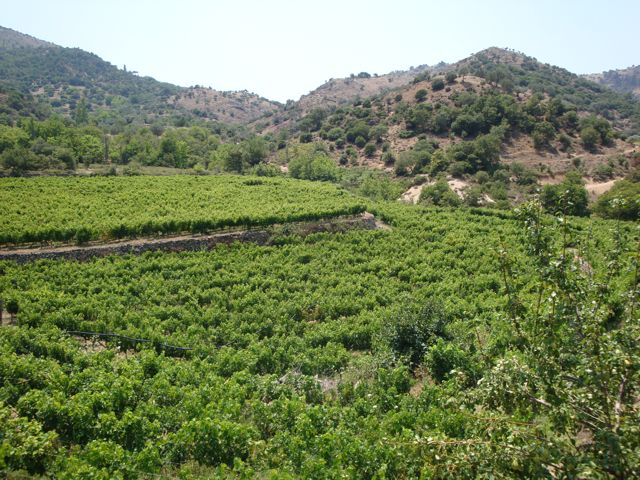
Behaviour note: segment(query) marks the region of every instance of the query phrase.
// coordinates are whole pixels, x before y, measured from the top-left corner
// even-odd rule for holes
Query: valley
[[[510,49],[488,48],[459,61],[378,74],[363,72],[329,81],[295,101],[277,102],[247,91],[222,91],[200,85],[181,87],[121,69],[82,49],[62,47],[0,26],[0,476],[9,479],[391,478],[476,479],[544,478],[617,479],[640,477],[640,313],[640,103],[633,95],[633,75],[613,72],[584,77]]]

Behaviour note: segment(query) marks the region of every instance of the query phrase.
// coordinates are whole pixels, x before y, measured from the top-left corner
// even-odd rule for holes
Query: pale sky
[[[259,1],[255,0],[212,1],[198,0],[0,0],[0,25],[67,47],[78,47],[96,54],[113,64],[168,82],[184,86],[202,85],[221,90],[247,90],[275,100],[297,99],[330,78],[336,78],[363,71],[381,74],[422,64],[457,61],[489,46],[508,47],[577,73],[590,73],[640,64],[640,0],[438,0],[368,0],[320,0],[315,2],[288,0]]]

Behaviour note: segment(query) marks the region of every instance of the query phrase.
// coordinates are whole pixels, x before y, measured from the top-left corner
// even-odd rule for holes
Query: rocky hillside
[[[306,113],[315,108],[331,108],[350,103],[359,98],[365,99],[409,84],[415,76],[431,69],[426,64],[406,71],[398,71],[383,75],[371,75],[365,72],[356,75],[354,74],[347,78],[332,79],[306,95],[302,96],[297,103],[297,107],[302,113]]]
[[[631,93],[640,99],[640,66],[633,66],[625,69],[613,70],[596,74],[585,75],[586,78],[592,81],[608,87],[618,92],[625,93]]]
[[[269,117],[282,110],[282,105],[277,102],[271,101],[256,94],[246,91],[220,91],[203,87],[197,86],[182,90],[169,98],[169,103],[179,108],[185,109],[200,117],[231,124],[247,124],[262,118]]]

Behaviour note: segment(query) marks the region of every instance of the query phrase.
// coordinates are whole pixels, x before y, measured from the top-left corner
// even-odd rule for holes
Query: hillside
[[[22,175],[31,172],[77,171],[82,164],[84,173],[113,172],[141,173],[145,167],[192,169],[200,173],[228,172],[273,175],[285,173],[310,179],[337,180],[342,174],[336,165],[386,171],[395,183],[384,196],[410,184],[444,175],[462,180],[456,191],[466,199],[475,187],[474,197],[506,208],[531,196],[541,184],[558,183],[566,173],[576,169],[593,185],[592,192],[602,192],[616,179],[628,174],[640,161],[636,135],[640,132],[640,102],[560,68],[512,50],[489,48],[451,65],[424,66],[383,75],[358,74],[344,79],[333,79],[296,101],[282,105],[248,92],[222,92],[200,86],[183,88],[122,70],[85,51],[52,46],[4,28],[7,48],[0,48],[0,64],[6,73],[0,85],[0,121],[11,128],[0,129],[0,174]],[[475,179],[478,174],[488,174],[490,181]]]
[[[595,82],[622,93],[630,93],[639,98],[640,98],[640,66],[634,66],[624,69],[612,70],[596,74],[585,75],[584,77],[591,81]]]
[[[301,113],[306,113],[315,108],[329,108],[336,107],[350,103],[359,98],[364,99],[372,97],[396,88],[404,86],[411,82],[415,76],[431,69],[426,64],[407,71],[397,71],[382,75],[371,75],[365,72],[345,78],[331,79],[319,87],[299,99],[296,106]]]
[[[320,142],[343,165],[364,165],[375,168],[393,170],[400,175],[448,171],[453,174],[462,175],[516,164],[542,177],[558,175],[580,166],[585,175],[594,175],[610,164],[610,174],[622,173],[630,165],[637,161],[638,149],[624,141],[625,136],[639,132],[640,104],[558,67],[546,65],[517,52],[490,48],[452,65],[439,74],[427,71],[415,76],[412,82],[383,94],[334,108],[313,111],[296,123],[300,143]]]
[[[0,26],[0,48],[9,48],[32,47],[30,48],[44,47],[48,48],[57,46],[55,44],[41,40],[26,34],[21,33],[11,29]]]
[[[245,91],[222,91],[196,86],[178,92],[169,98],[168,102],[179,108],[185,109],[200,117],[231,124],[247,124],[262,118],[271,116],[281,110],[282,105],[277,102],[261,97],[256,94]]]
[[[0,31],[0,83],[6,88],[14,89],[24,94],[30,94],[47,102],[57,112],[67,116],[74,116],[82,99],[83,105],[99,124],[112,125],[123,119],[126,123],[147,123],[158,122],[166,124],[184,123],[185,120],[202,118],[234,124],[248,123],[278,108],[279,104],[271,102],[246,92],[222,92],[208,91],[205,95],[202,88],[183,88],[148,77],[141,77],[135,72],[120,69],[94,54],[75,48],[63,48],[2,27]],[[204,96],[202,105],[196,100]]]

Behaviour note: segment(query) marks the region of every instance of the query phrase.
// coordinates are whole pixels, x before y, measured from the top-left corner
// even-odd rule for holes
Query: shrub
[[[377,149],[375,145],[370,143],[365,145],[364,152],[365,156],[369,157],[373,157],[375,154],[377,150]]]
[[[640,220],[640,183],[633,182],[629,180],[621,180],[614,185],[613,188],[601,196],[593,207],[594,212],[601,217],[624,220]]]
[[[457,369],[467,371],[469,370],[470,362],[465,352],[457,346],[452,343],[439,338],[435,344],[430,348],[426,356],[425,363],[431,375],[436,381],[441,382],[449,377],[452,370]]]
[[[419,202],[423,204],[439,206],[444,206],[455,207],[460,205],[460,199],[456,193],[451,189],[446,181],[442,180],[435,183],[435,184],[425,187],[422,191]]]
[[[388,151],[383,154],[382,159],[385,165],[391,165],[395,163],[396,159],[392,152]]]
[[[432,89],[433,91],[437,91],[441,90],[445,88],[445,84],[443,79],[441,78],[435,78],[431,83]]]
[[[561,147],[562,152],[566,152],[570,149],[572,144],[571,139],[567,134],[563,133],[558,137]]]
[[[343,137],[344,135],[344,131],[343,129],[339,127],[335,127],[328,131],[327,135],[327,139],[331,141],[335,141]]]
[[[602,163],[602,164],[597,165],[592,173],[593,178],[598,181],[605,181],[612,178],[614,175],[614,169],[611,165]]]
[[[420,363],[431,345],[439,338],[445,337],[445,328],[448,322],[447,313],[439,302],[430,300],[421,306],[406,307],[387,319],[383,326],[384,337],[383,341],[395,355],[408,361],[409,365],[414,368]]]
[[[557,185],[545,185],[541,193],[540,200],[544,207],[548,212],[553,214],[562,213],[569,215],[584,216],[588,215],[588,193],[578,172],[568,174],[566,179],[561,183]]]
[[[290,175],[294,178],[310,180],[330,181],[334,181],[338,179],[339,170],[334,161],[323,153],[317,152],[311,155],[298,157],[292,160],[289,164],[289,169]]]
[[[583,145],[585,149],[592,152],[596,150],[600,137],[598,131],[593,127],[589,126],[582,129],[580,133],[581,140]]]
[[[532,135],[534,146],[537,150],[550,147],[550,142],[553,141],[556,135],[556,131],[552,124],[546,121],[540,123],[536,125],[533,131]]]
[[[415,94],[415,98],[417,102],[421,102],[425,100],[427,97],[428,92],[427,91],[426,89],[419,89]]]

